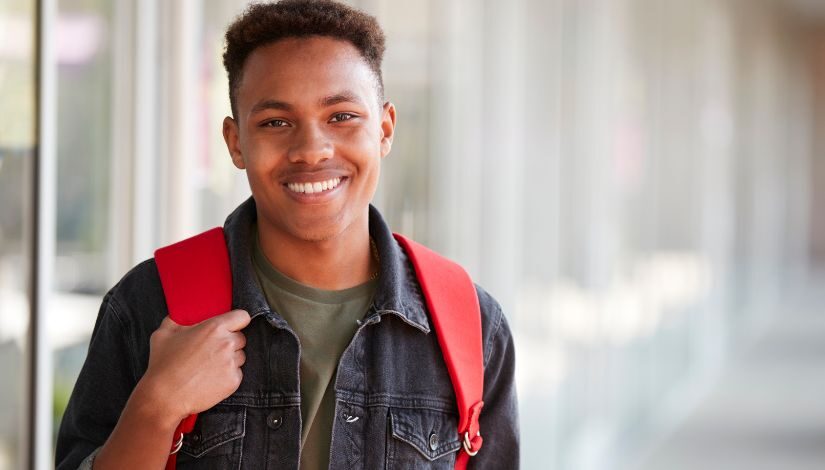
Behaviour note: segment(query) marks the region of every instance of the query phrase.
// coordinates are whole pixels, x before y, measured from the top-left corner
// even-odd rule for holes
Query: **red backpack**
[[[422,289],[455,392],[459,415],[458,431],[465,452],[460,452],[456,460],[455,470],[465,470],[470,456],[476,455],[482,444],[478,421],[482,406],[483,380],[483,361],[480,311],[475,287],[469,276],[460,266],[429,249],[399,234],[393,234],[411,260]],[[155,257],[168,308],[170,318],[180,325],[192,325],[209,318],[229,311],[232,307],[232,278],[228,252],[222,228],[217,227],[188,239],[157,250]],[[176,456],[182,445],[184,434],[192,431],[198,415],[191,415],[181,422],[176,431],[166,470],[175,470]]]

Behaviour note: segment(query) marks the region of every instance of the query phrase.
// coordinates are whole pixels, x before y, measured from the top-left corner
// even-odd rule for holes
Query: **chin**
[[[322,227],[318,227],[317,224],[312,227],[294,227],[290,231],[295,237],[305,241],[314,242],[320,242],[332,239],[344,232],[346,228],[343,224],[332,224]]]
[[[308,242],[321,242],[335,238],[335,236],[338,234],[334,232],[328,232],[315,231],[311,232],[303,232],[294,234],[296,237]]]

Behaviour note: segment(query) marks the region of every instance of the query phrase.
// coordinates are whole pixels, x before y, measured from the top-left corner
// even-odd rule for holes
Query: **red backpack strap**
[[[232,281],[229,257],[222,227],[217,227],[185,240],[159,249],[155,253],[155,260],[163,289],[170,318],[180,325],[193,325],[214,316],[228,312],[232,305]],[[166,469],[174,470],[176,465],[176,456],[182,445],[183,435],[193,430],[197,415],[191,415],[182,421],[176,430]]]
[[[411,260],[422,289],[455,392],[459,414],[458,432],[465,450],[458,455],[455,468],[459,470],[465,469],[470,457],[475,455],[483,444],[479,428],[479,417],[483,403],[483,359],[481,317],[476,289],[470,277],[462,267],[426,247],[398,234],[393,234]]]

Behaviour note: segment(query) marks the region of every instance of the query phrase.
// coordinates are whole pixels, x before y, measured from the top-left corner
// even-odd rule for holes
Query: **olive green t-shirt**
[[[301,344],[300,375],[302,429],[300,470],[328,470],[331,437],[335,406],[334,385],[335,373],[341,356],[358,327],[357,320],[362,319],[370,306],[377,282],[373,280],[351,288],[335,291],[317,289],[301,284],[276,270],[266,258],[255,235],[253,258],[256,273],[270,307],[282,316],[297,334]]]

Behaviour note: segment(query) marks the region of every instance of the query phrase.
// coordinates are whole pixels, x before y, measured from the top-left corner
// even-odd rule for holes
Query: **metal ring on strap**
[[[181,432],[179,437],[173,446],[173,448],[170,453],[170,455],[172,455],[178,452],[182,447],[184,434]]]
[[[463,446],[468,455],[473,456],[474,456],[478,453],[479,449],[478,449],[474,451],[472,449],[472,444],[470,440],[469,433],[467,430],[464,435],[464,439]],[[480,436],[480,432],[478,432],[476,436]]]

